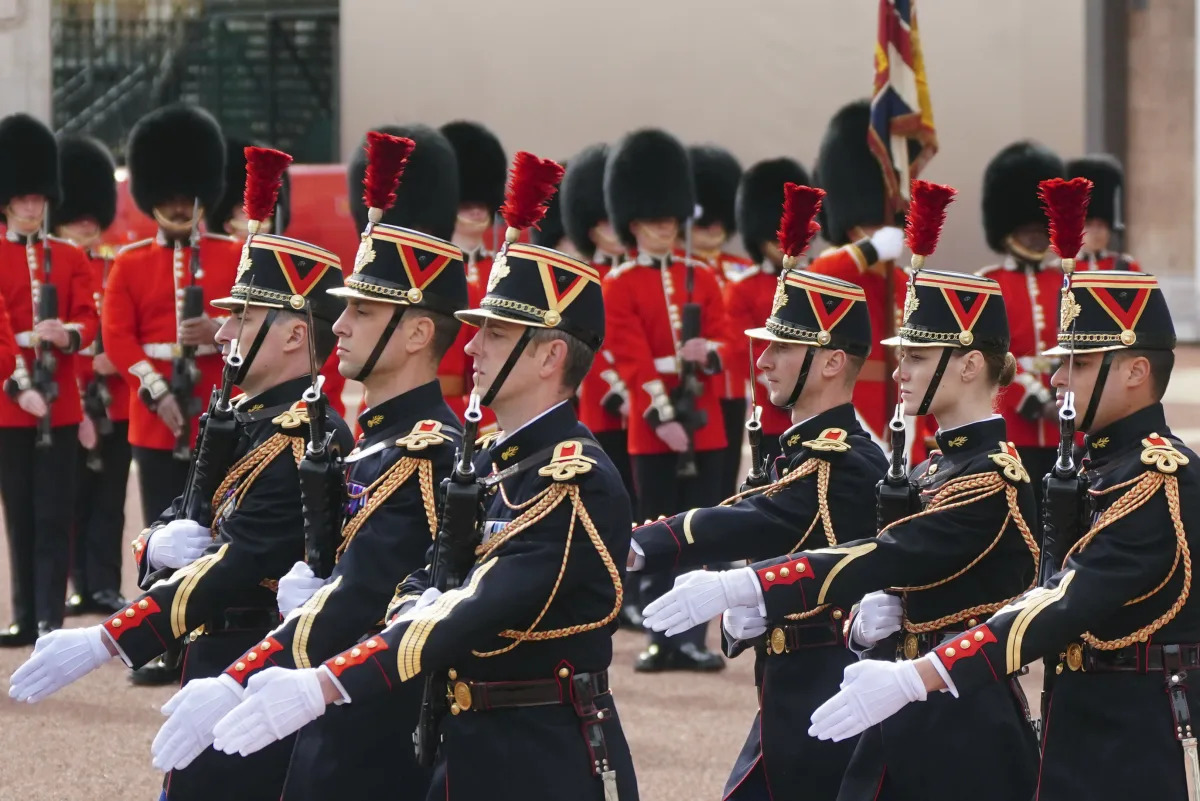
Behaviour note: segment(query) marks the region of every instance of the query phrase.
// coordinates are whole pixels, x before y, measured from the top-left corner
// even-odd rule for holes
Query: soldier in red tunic
[[[13,623],[0,637],[0,646],[32,645],[38,635],[60,627],[64,613],[78,430],[83,411],[76,385],[76,353],[95,339],[97,324],[90,269],[83,251],[67,241],[45,236],[47,207],[61,199],[57,142],[48,128],[28,115],[16,114],[0,120],[0,208],[8,226],[0,246],[0,288],[19,350],[15,363],[10,362],[0,402],[0,491],[7,527]]]
[[[771,313],[783,256],[776,239],[785,184],[809,185],[811,181],[807,171],[798,163],[787,157],[758,162],[743,173],[736,197],[737,223],[745,249],[756,265],[728,281],[724,289],[724,298],[732,340],[737,344],[729,353],[730,369],[738,369],[741,385],[752,379],[752,400],[762,408],[762,454],[770,464],[782,453],[779,438],[791,425],[788,411],[766,401],[766,386],[758,371],[751,377],[751,358],[756,362],[766,348],[767,342],[749,339],[744,332],[759,326]]]
[[[1124,232],[1123,215],[1124,177],[1122,164],[1112,154],[1100,153],[1067,161],[1066,168],[1067,178],[1084,177],[1094,182],[1087,211],[1083,250],[1076,264],[1076,270],[1109,269],[1140,271],[1140,266],[1133,256],[1112,248],[1114,234],[1119,236]]]
[[[1055,346],[1057,314],[1063,275],[1050,248],[1047,220],[1037,193],[1040,180],[1062,176],[1065,168],[1059,156],[1041,145],[1027,140],[1011,144],[994,157],[985,170],[983,185],[983,220],[988,246],[1003,257],[1002,263],[979,270],[978,274],[998,281],[1003,292],[1011,336],[1010,349],[1019,363],[1015,382],[999,394],[999,410],[1007,424],[1008,437],[1019,450],[1036,487],[1054,463],[1059,436],[1057,407],[1050,379],[1056,367],[1055,360],[1044,355],[1044,351]],[[1035,492],[1037,513],[1040,520],[1042,495]]]
[[[66,614],[114,613],[126,604],[120,593],[125,499],[131,456],[128,439],[129,389],[105,353],[101,335],[91,345],[82,349],[76,359],[76,375],[85,413],[80,428],[81,451],[77,457],[72,574],[73,594],[67,599]],[[52,232],[85,250],[91,271],[93,297],[97,310],[102,308],[103,296],[114,254],[111,248],[100,244],[101,237],[115,218],[117,199],[114,160],[103,143],[86,136],[68,135],[59,139],[63,201],[51,211]]]
[[[735,208],[736,193],[742,174],[742,167],[730,152],[717,146],[705,145],[689,147],[699,209],[698,216],[692,225],[691,256],[708,266],[724,293],[729,285],[754,265],[749,259],[726,251],[727,244],[737,231]],[[722,419],[727,442],[721,477],[721,494],[727,496],[734,494],[740,481],[739,475],[744,441],[744,426],[747,414],[746,387],[748,365],[732,353],[725,361],[720,390]]]
[[[819,255],[808,268],[813,272],[834,276],[861,286],[866,295],[872,330],[879,335],[858,377],[853,401],[861,423],[885,452],[891,452],[886,432],[897,398],[891,375],[895,365],[890,353],[878,340],[892,335],[898,325],[906,284],[906,272],[896,263],[903,249],[903,232],[887,212],[887,199],[880,165],[866,143],[871,109],[866,99],[843,106],[832,118],[822,141],[813,178],[826,192],[821,212],[822,235],[835,247]],[[916,464],[923,453],[921,437],[909,436],[910,464]]]
[[[647,129],[628,134],[608,156],[604,179],[606,206],[615,230],[626,247],[636,251],[635,258],[610,272],[604,281],[607,341],[617,372],[630,392],[629,446],[639,501],[638,518],[654,518],[721,501],[720,473],[726,443],[719,402],[728,332],[724,306],[717,280],[705,266],[676,255],[682,228],[694,215],[695,195],[688,153],[674,137],[660,130]],[[704,648],[705,626],[699,626],[673,640],[656,633],[648,649],[639,656],[635,669],[646,672],[675,669],[718,670],[725,666],[721,657]],[[672,571],[648,576],[642,588],[647,602],[671,587]],[[699,335],[684,336],[685,318],[699,311]]]

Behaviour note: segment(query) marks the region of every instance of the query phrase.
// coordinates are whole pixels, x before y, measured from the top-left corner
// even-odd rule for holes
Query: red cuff
[[[142,532],[132,541],[131,546],[136,565],[140,568],[144,560],[148,544],[147,530]]]
[[[960,638],[937,647],[935,652],[948,672],[956,662],[960,659],[971,657],[980,652],[985,644],[998,642],[996,637],[987,626],[980,626],[975,629],[965,632]]]
[[[380,637],[375,636],[360,644],[325,662],[325,666],[332,672],[335,677],[340,677],[343,672],[349,668],[363,664],[371,657],[388,649],[387,643]]]
[[[159,606],[153,598],[145,597],[127,606],[125,610],[117,613],[105,621],[103,626],[116,641],[125,632],[138,627],[149,615],[157,613],[161,611]]]
[[[245,685],[252,673],[266,665],[270,657],[275,653],[283,650],[283,645],[273,637],[269,637],[249,650],[224,672],[240,684]]]
[[[774,586],[790,585],[802,579],[812,579],[812,570],[807,557],[801,557],[784,563],[756,570],[762,588],[765,592]]]

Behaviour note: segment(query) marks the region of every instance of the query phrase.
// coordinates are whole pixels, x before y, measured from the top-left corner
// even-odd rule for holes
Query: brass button
[[[456,669],[450,668],[447,675],[450,680],[456,680],[458,675]]]
[[[949,657],[953,657],[957,654],[953,647],[947,647],[944,652],[945,656]]]
[[[977,619],[973,618],[970,618],[967,623],[968,627],[972,628],[979,624],[978,623]]]
[[[342,656],[338,656],[334,661],[335,665],[342,666],[346,664],[346,658]]]
[[[565,667],[558,670],[558,676],[565,679],[570,675],[570,671]]]
[[[461,713],[461,709],[457,703],[452,703],[450,706],[450,710],[451,714],[456,716]]]
[[[982,642],[984,638],[984,633],[981,631],[976,631],[973,636],[976,641]]]
[[[797,573],[804,573],[806,570],[806,565],[803,563],[801,563],[796,566]]]
[[[366,642],[367,647],[372,649],[377,647],[377,642],[375,639],[371,639]]]
[[[834,609],[832,613],[832,618],[835,620],[841,620],[844,615],[843,611],[839,609]]]
[[[256,661],[258,657],[258,653],[252,651],[247,654],[246,659],[251,662]]]
[[[764,578],[768,581],[774,581],[776,577],[775,573],[773,571],[769,571],[765,573]]]
[[[246,666],[244,662],[239,661],[235,665],[235,670],[240,672],[245,670]]]
[[[138,604],[138,608],[143,610],[148,609],[149,605],[149,601],[142,599]]]
[[[786,577],[790,575],[790,570],[786,567],[780,568],[779,574],[781,578]]]
[[[122,624],[122,620],[120,618],[116,618],[111,621],[112,628],[120,628]]]
[[[128,618],[133,618],[136,614],[134,610],[131,608],[126,610],[125,615]]]
[[[960,643],[960,647],[965,650],[970,648],[971,642],[967,639],[963,639]]]
[[[1056,674],[1061,674],[1063,671],[1063,665],[1064,664],[1060,663],[1056,666],[1055,671]]]
[[[357,658],[362,654],[361,649],[356,647],[351,650],[351,656]]]
[[[270,649],[270,644],[268,641],[264,641],[260,646],[261,650],[266,651]]]

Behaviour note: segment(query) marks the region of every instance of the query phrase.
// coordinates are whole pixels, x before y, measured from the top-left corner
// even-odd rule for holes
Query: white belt
[[[678,360],[673,356],[668,356],[653,359],[654,366],[657,372],[661,374],[672,375],[678,374]]]
[[[1051,357],[1041,356],[1023,356],[1016,359],[1021,368],[1029,372],[1046,373],[1052,372],[1054,365],[1054,361]]]
[[[35,348],[34,335],[32,331],[24,331],[16,334],[15,337],[17,345],[22,348]]]
[[[170,360],[178,356],[180,347],[177,343],[149,343],[142,346],[143,351],[148,358],[159,360]],[[217,353],[216,345],[201,345],[196,348],[196,356],[211,355]]]

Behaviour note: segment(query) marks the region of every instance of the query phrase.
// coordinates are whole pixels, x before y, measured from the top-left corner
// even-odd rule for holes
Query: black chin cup
[[[1085,432],[1089,431],[1099,404],[1105,383],[1116,351],[1105,351],[1102,360],[1087,408],[1078,428]]]
[[[926,392],[916,413],[917,416],[922,416],[928,414],[929,409],[948,364],[953,349],[948,347],[944,347],[937,366],[928,386]]]
[[[401,305],[395,305],[390,318],[384,330],[363,367],[354,378],[359,381],[363,381],[369,376],[382,354],[401,319],[406,307]]]
[[[794,406],[798,399],[803,389],[810,371],[815,351],[815,346],[810,345],[807,351],[794,387],[789,397],[782,408],[790,408]]]
[[[480,406],[490,406],[507,377],[524,351],[534,332],[534,327],[526,326],[516,344],[489,388],[480,401]]]
[[[246,352],[234,378],[234,383],[239,385],[244,381],[255,358],[269,330],[276,318],[279,310],[275,308],[269,308],[249,348]]]

